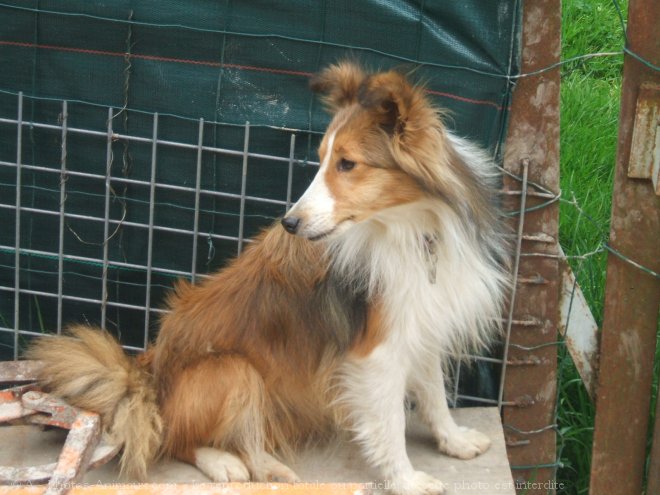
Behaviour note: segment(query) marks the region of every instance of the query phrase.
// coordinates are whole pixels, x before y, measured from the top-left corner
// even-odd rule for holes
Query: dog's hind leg
[[[250,480],[250,474],[248,468],[238,456],[222,450],[210,447],[201,447],[194,450],[194,463],[196,467],[215,482],[243,482]]]
[[[266,416],[268,412],[268,402],[262,377],[245,358],[233,355],[219,355],[206,358],[183,370],[174,383],[171,390],[163,404],[162,411],[166,431],[164,445],[167,454],[193,464],[216,482],[244,481],[250,478],[259,481],[274,480],[297,481],[295,473],[266,453]]]
[[[251,472],[255,481],[266,482],[274,482],[293,483],[301,481],[296,473],[287,466],[276,459],[265,451],[245,460]]]

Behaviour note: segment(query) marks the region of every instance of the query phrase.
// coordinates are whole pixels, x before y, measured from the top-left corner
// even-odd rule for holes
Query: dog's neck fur
[[[412,346],[419,350],[443,350],[457,356],[464,355],[486,344],[499,315],[502,302],[502,286],[508,283],[504,270],[493,263],[491,250],[480,243],[478,233],[458,217],[456,211],[438,198],[428,198],[421,201],[387,210],[367,221],[356,225],[330,243],[329,248],[332,270],[358,291],[364,291],[371,300],[383,300],[388,313],[387,320],[393,335],[403,336],[402,346]]]

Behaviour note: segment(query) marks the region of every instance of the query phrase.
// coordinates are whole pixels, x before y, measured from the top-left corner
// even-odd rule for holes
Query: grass
[[[616,151],[622,70],[622,56],[612,56],[568,63],[562,69],[561,106],[561,189],[565,199],[575,198],[584,214],[572,205],[564,202],[560,210],[560,243],[569,256],[594,251],[609,232],[612,186]],[[588,494],[595,409],[567,352],[561,348],[559,362],[559,412],[558,421],[562,467],[558,471],[556,480],[566,486],[561,494]],[[612,0],[563,0],[562,5],[562,60],[589,53],[619,51],[623,48],[623,33],[618,13]],[[602,322],[605,282],[606,258],[605,252],[586,259],[572,262],[572,266],[599,327]],[[660,341],[657,348],[653,397],[657,396]],[[627,0],[620,0],[621,10],[625,14],[627,10]]]
[[[560,210],[560,242],[566,253],[572,255],[587,253],[597,249],[609,230],[612,187],[616,150],[622,67],[622,56],[615,56],[572,62],[562,67],[561,106],[561,187],[564,198],[576,200],[586,215],[570,204],[562,203]],[[558,413],[560,461],[562,466],[558,471],[556,480],[564,485],[563,494],[588,494],[595,409],[566,349],[561,349],[559,360],[559,402]],[[622,28],[615,8],[611,0],[564,0],[562,7],[562,58],[567,59],[589,53],[620,51],[623,45]],[[606,255],[602,253],[586,259],[573,262],[572,267],[599,326],[602,321],[606,264]]]
[[[615,56],[573,62],[564,66],[562,72],[561,103],[561,188],[565,199],[575,198],[588,217],[580,214],[577,209],[566,203],[562,204],[560,215],[560,241],[567,254],[581,254],[595,250],[609,230],[612,184],[616,149],[622,66],[622,56]],[[563,5],[562,58],[566,59],[583,54],[620,51],[623,45],[623,35],[616,11],[611,0],[564,0]],[[573,268],[578,274],[580,284],[598,323],[601,323],[604,289],[606,256],[602,254],[573,264]]]

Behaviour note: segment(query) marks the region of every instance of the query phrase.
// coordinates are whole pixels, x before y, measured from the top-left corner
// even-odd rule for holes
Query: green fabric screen
[[[201,187],[227,196],[203,195],[199,201],[199,236],[195,252],[197,274],[212,271],[236,254],[239,226],[247,239],[285,211],[289,163],[266,158],[293,156],[291,196],[295,201],[315,174],[316,145],[329,118],[307,88],[309,76],[327,64],[349,57],[375,70],[402,66],[425,84],[433,100],[449,111],[447,123],[459,134],[476,140],[499,158],[518,64],[520,2],[513,0],[465,1],[383,0],[266,1],[196,0],[91,1],[17,0],[0,2],[0,312],[0,357],[9,358],[16,353],[16,329],[20,347],[35,334],[55,331],[60,311],[62,321],[100,323],[99,305],[84,301],[102,297],[104,223],[76,217],[105,218],[105,182],[97,177],[106,173],[107,138],[69,132],[66,148],[66,170],[91,174],[66,177],[66,212],[62,240],[65,257],[59,269],[60,220],[42,211],[60,212],[63,100],[67,100],[67,127],[107,133],[108,108],[113,108],[113,132],[145,138],[142,142],[117,139],[111,143],[111,176],[131,180],[112,183],[108,215],[112,221],[107,242],[107,299],[120,305],[107,306],[107,325],[128,346],[139,348],[156,332],[157,313],[145,321],[144,311],[129,308],[145,304],[148,256],[148,229],[131,226],[150,222],[150,181],[154,113],[158,113],[158,139],[187,143],[189,148],[158,146],[156,182],[189,189],[157,188],[152,224],[172,229],[153,233],[150,307],[158,308],[177,275],[160,269],[190,273],[194,247],[190,235],[195,215],[196,165],[199,119],[203,118],[203,145],[241,152],[245,146],[246,122],[250,122],[246,181],[242,156],[204,152],[201,156]],[[23,121],[50,124],[50,128],[23,125],[19,154],[17,123],[19,92],[23,94]],[[24,167],[21,171],[19,240],[15,239],[18,154]],[[15,293],[17,273],[20,290],[18,306]],[[274,199],[281,203],[254,201],[248,198]],[[67,296],[58,309],[57,293]]]

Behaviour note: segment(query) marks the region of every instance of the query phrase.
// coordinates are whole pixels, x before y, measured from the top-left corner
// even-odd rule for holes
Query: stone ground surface
[[[445,483],[447,494],[478,495],[492,494],[514,495],[515,491],[506,453],[504,438],[497,408],[466,408],[452,410],[457,424],[475,428],[485,434],[494,442],[488,451],[475,459],[464,461],[448,457],[438,453],[429,431],[412,419],[408,429],[408,453],[415,469],[425,471]],[[378,472],[366,467],[355,444],[339,441],[332,445],[303,451],[290,465],[303,481],[304,493],[311,493],[324,488],[320,483],[371,483],[373,488],[387,486],[387,481],[379,477]],[[32,426],[0,426],[0,466],[15,466],[44,464],[55,461],[67,431],[53,430],[42,432]],[[174,461],[161,461],[150,469],[148,482],[162,484],[187,483],[209,484],[209,479],[192,466]],[[116,462],[112,461],[106,465],[90,471],[85,476],[81,486],[104,484],[131,483],[131,480],[118,479]],[[253,490],[239,491],[231,493],[253,493]],[[163,492],[161,487],[153,493]]]

